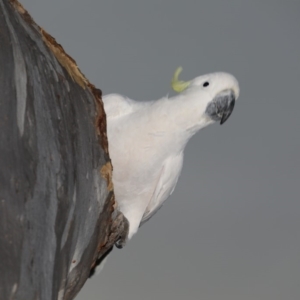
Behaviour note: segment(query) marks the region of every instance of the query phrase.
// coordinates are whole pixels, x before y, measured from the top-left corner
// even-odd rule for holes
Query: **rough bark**
[[[35,23],[25,9],[16,1],[0,0],[0,299],[19,299],[24,300],[73,299],[83,285],[97,261],[110,249],[122,231],[126,221],[116,208],[111,180],[111,170],[106,133],[106,121],[101,99],[101,91],[95,88],[78,69],[75,61],[66,54],[61,46],[54,39]]]

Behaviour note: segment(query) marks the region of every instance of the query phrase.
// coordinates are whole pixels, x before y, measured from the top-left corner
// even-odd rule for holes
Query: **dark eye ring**
[[[208,83],[207,81],[203,83],[203,87],[205,87],[209,86],[209,81]]]

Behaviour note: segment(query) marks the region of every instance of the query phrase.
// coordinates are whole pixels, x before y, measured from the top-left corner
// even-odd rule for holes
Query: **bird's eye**
[[[203,83],[203,87],[205,87],[209,86],[209,81],[208,83],[207,81]]]

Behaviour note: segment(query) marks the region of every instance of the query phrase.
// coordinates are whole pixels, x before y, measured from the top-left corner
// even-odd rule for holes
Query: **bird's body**
[[[168,108],[172,104],[170,99],[165,98],[158,101],[144,102],[141,107],[138,103],[132,101],[133,106],[138,105],[138,109],[134,108],[132,112],[124,115],[113,118],[108,117],[109,152],[113,163],[113,179],[115,195],[120,211],[125,215],[129,222],[129,239],[135,233],[141,223],[150,217],[156,209],[158,209],[173,191],[179,176],[181,170],[183,158],[183,151],[186,140],[186,136],[183,130],[178,130],[177,125],[173,126],[175,116],[171,114]],[[122,98],[122,96],[116,95],[110,95],[104,98],[105,107],[107,102],[117,97]]]
[[[225,73],[214,73],[194,78],[180,94],[170,98],[166,97],[155,101],[140,102],[132,100],[117,94],[111,94],[103,97],[104,106],[107,116],[107,128],[109,147],[109,151],[113,166],[113,180],[115,196],[119,209],[129,221],[128,240],[136,233],[140,225],[151,217],[161,206],[174,190],[182,168],[184,148],[191,137],[202,128],[217,121],[225,122],[232,111],[235,99],[239,96],[239,89],[237,81],[232,75]]]

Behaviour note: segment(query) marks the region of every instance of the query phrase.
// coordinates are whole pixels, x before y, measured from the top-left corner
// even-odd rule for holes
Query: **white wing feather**
[[[140,224],[141,225],[151,218],[161,207],[166,199],[172,194],[174,190],[181,172],[183,161],[183,153],[178,154],[180,155],[172,156],[168,157],[165,161],[162,167],[159,178],[156,185],[153,195],[144,214]]]
[[[114,118],[121,117],[130,113],[131,113],[137,109],[136,101],[130,99],[119,94],[109,94],[104,96],[103,96],[102,100],[103,100],[105,112],[106,112],[107,118]]]

